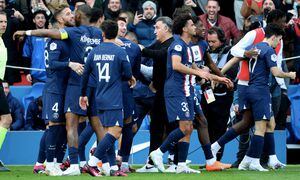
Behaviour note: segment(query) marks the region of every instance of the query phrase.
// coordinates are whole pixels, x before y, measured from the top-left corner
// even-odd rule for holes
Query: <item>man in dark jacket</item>
[[[26,119],[25,130],[45,130],[46,127],[45,124],[44,120],[42,118],[42,97],[40,96],[32,101],[28,106],[26,113]]]
[[[8,103],[12,118],[12,123],[10,127],[10,130],[20,130],[23,128],[24,124],[24,110],[20,102],[16,98],[11,95],[8,83],[7,82],[3,82],[2,84],[4,89],[5,94],[7,98]]]
[[[147,1],[142,4],[143,12],[144,13],[140,14],[139,15],[137,11],[134,18],[134,22],[128,25],[128,31],[130,31],[134,32],[137,36],[140,45],[141,43],[143,46],[147,46],[149,45],[155,40],[154,27],[156,19],[157,8],[155,3],[151,1]]]

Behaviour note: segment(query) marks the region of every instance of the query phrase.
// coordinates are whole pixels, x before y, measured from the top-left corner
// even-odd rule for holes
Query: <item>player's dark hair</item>
[[[40,95],[37,99],[37,102],[38,106],[43,107],[42,95],[41,97]]]
[[[186,25],[189,20],[193,20],[192,19],[191,15],[187,14],[183,14],[178,16],[177,15],[174,19],[173,26],[173,33],[176,34],[181,35],[183,33],[183,29]]]
[[[173,14],[172,15],[173,19],[174,19],[178,16],[182,15],[183,14],[187,14],[191,15],[192,13],[192,11],[190,7],[186,6],[182,6],[181,8],[176,8]]]
[[[269,38],[274,35],[277,36],[284,36],[285,33],[283,29],[278,25],[273,23],[270,23],[269,25],[268,23],[265,29],[265,38]]]
[[[118,26],[117,22],[110,20],[105,20],[101,25],[100,27],[104,34],[106,39],[113,39],[117,37],[118,31]]]
[[[280,10],[276,9],[274,10],[273,10],[268,14],[267,19],[267,24],[269,23],[273,23],[287,16],[286,15],[286,14]]]
[[[79,11],[83,13],[87,18],[91,18],[92,14],[92,8],[89,6],[85,4],[78,6],[77,11]]]
[[[119,17],[115,20],[118,21],[122,21],[126,23],[127,23],[126,19],[122,17]]]
[[[103,15],[103,10],[99,8],[92,8],[91,11],[90,23],[96,23],[99,19],[99,18],[103,17],[104,13]]]
[[[213,26],[215,27],[210,28],[207,33],[211,35],[214,34],[216,34],[217,35],[219,40],[221,41],[219,42],[225,43],[226,41],[225,34],[223,30],[224,29],[219,28],[221,27],[217,27]]]

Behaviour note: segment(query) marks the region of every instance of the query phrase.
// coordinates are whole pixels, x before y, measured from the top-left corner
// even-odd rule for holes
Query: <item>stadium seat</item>
[[[25,111],[25,118],[26,116],[27,108],[30,102],[34,99],[42,95],[42,92],[44,87],[44,83],[39,83],[41,82],[37,83],[36,83],[32,85],[32,87],[31,92],[27,95],[23,97],[22,101]]]
[[[24,107],[23,103],[23,99],[26,95],[30,94],[32,87],[33,86],[10,86],[10,91],[13,96],[18,99],[18,100],[22,105]]]

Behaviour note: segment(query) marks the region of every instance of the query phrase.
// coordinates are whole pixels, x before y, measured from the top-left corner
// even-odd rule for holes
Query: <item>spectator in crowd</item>
[[[61,7],[59,6],[69,6],[68,1],[66,0],[50,0],[52,1],[46,0],[45,3],[45,4],[43,2],[42,0],[36,0],[39,1],[38,4],[39,5],[43,7],[43,4],[50,10],[52,14],[55,14],[53,13]],[[46,10],[45,8],[44,10]]]
[[[102,9],[103,0],[85,0],[86,4],[92,8],[101,8]]]
[[[230,40],[234,40],[236,41],[240,36],[240,32],[237,28],[233,21],[230,18],[223,16],[219,14],[220,8],[219,4],[217,0],[208,0],[207,4],[205,8],[207,12],[208,13],[202,14],[204,15],[199,16],[200,19],[203,23],[206,29],[206,39],[207,37],[207,32],[211,27],[216,26],[220,27],[225,33],[225,37],[227,45],[230,41]]]
[[[7,82],[2,82],[2,83],[4,90],[5,94],[7,98],[8,103],[12,118],[12,123],[10,127],[10,130],[20,130],[23,128],[24,124],[24,110],[20,102],[16,98],[12,96],[10,92],[9,85]]]
[[[74,9],[75,7],[74,11],[76,11],[78,6],[85,4],[86,4],[85,0],[75,0],[74,3]]]
[[[136,12],[133,23],[129,24],[128,26],[128,30],[134,32],[137,36],[140,45],[141,43],[143,46],[147,46],[151,44],[155,39],[154,28],[154,26],[157,16],[156,17],[157,9],[156,4],[152,1],[145,1],[142,6],[143,12],[142,14],[138,14],[138,12]]]
[[[234,10],[236,23],[237,27],[239,30],[243,30],[244,18],[241,14],[240,10],[241,10],[243,2],[243,0],[234,0]]]
[[[20,65],[20,61],[18,61],[18,54],[19,54],[17,46],[17,42],[13,40],[12,35],[13,37],[13,33],[20,29],[21,23],[21,21],[25,19],[24,18],[20,12],[9,8],[7,8],[5,0],[0,0],[0,11],[2,11],[6,12],[7,18],[7,27],[5,32],[2,36],[3,41],[7,49],[7,65],[14,65],[12,66]],[[4,79],[10,84],[21,81],[20,80],[20,74],[19,70],[12,69],[10,68],[6,68],[5,74],[5,78]]]
[[[212,143],[214,142],[226,132],[228,119],[230,114],[230,109],[233,99],[233,91],[228,90],[225,85],[220,84],[213,88],[213,90],[215,101],[207,104],[205,97],[201,98],[201,104],[205,116],[208,120],[208,127],[209,137]],[[213,27],[208,30],[207,41],[209,45],[209,53],[213,61],[220,70],[231,57],[230,52],[231,47],[226,44],[225,34],[223,30],[218,27]],[[217,155],[217,161],[220,161],[223,153],[223,148]],[[231,72],[226,75],[230,75],[231,79],[235,79],[236,73]],[[237,72],[237,65],[234,71]]]
[[[43,107],[42,97],[40,96],[32,101],[28,106],[26,113],[25,130],[45,130],[46,127],[45,124],[44,120],[42,118],[42,105]]]
[[[113,20],[117,19],[119,17],[120,11],[122,7],[121,2],[121,0],[107,0],[109,1],[106,8],[104,10],[104,15],[106,20],[110,19]]]
[[[44,56],[44,48],[45,46],[46,38],[42,37],[32,36],[27,36],[24,44],[23,51],[23,56],[26,63],[28,63],[27,66],[32,68],[36,68],[44,70],[45,69]],[[45,29],[46,27],[47,17],[46,12],[42,10],[39,10],[34,13],[34,17],[33,21],[36,25],[36,29]],[[37,82],[45,82],[46,78],[46,72],[44,71],[31,71],[30,74],[27,74],[26,78],[28,82],[30,82],[33,84]]]
[[[43,0],[31,0],[31,9],[32,13],[33,13],[39,10],[42,10],[46,12],[47,16],[50,16],[51,15],[51,11],[47,8],[50,7],[57,8],[57,6],[59,6],[58,2],[56,2],[57,0],[52,1],[46,4],[48,5],[46,6]],[[64,0],[58,0],[61,1],[60,3],[65,3],[62,1],[66,1]]]

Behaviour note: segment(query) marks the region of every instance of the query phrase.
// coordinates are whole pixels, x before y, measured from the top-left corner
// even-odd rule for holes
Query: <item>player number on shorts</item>
[[[105,82],[109,82],[110,78],[109,71],[109,63],[103,63],[105,64],[97,63],[99,78],[99,82],[102,82],[100,81],[105,80]]]
[[[57,113],[58,111],[58,102],[56,102],[52,108],[53,111]]]
[[[189,111],[188,104],[189,103],[183,102],[181,103],[182,109],[183,112]]]

